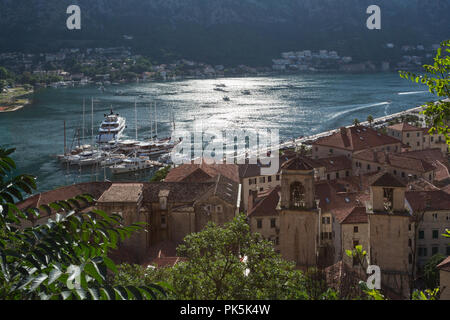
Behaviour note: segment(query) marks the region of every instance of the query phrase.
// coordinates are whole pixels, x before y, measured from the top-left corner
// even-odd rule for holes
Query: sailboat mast
[[[91,145],[93,148],[94,144],[94,113],[94,105],[93,96],[91,99],[91,137]]]
[[[138,131],[137,116],[137,108],[136,97],[135,99],[135,127],[136,141],[138,138]]]
[[[84,143],[85,137],[85,98],[83,98],[83,111],[82,128],[82,143]]]
[[[156,105],[156,101],[154,104],[155,120],[155,131],[156,139],[158,139],[158,129],[157,116]]]
[[[150,138],[152,142],[153,140],[153,129],[152,114],[152,106],[150,102],[149,114],[150,116]]]

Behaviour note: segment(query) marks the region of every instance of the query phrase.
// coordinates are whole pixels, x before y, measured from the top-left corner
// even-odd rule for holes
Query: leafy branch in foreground
[[[117,249],[119,243],[127,238],[134,232],[141,229],[141,224],[123,225],[123,218],[116,214],[109,215],[99,210],[82,212],[94,204],[92,197],[85,195],[28,210],[24,212],[15,205],[14,199],[23,199],[23,193],[30,193],[35,189],[34,178],[27,176],[21,176],[10,179],[5,179],[16,166],[9,156],[14,150],[0,150],[0,299],[108,299],[155,299],[165,295],[163,288],[152,284],[140,286],[111,286],[106,282],[108,274],[118,272],[115,264],[108,256],[109,249]],[[46,221],[30,228],[31,221]]]
[[[450,98],[450,40],[446,40],[441,43],[441,46],[438,50],[433,65],[424,65],[423,67],[426,73],[422,75],[417,75],[413,73],[404,71],[400,71],[400,77],[412,81],[412,82],[424,84],[428,86],[430,93],[435,94],[440,99],[438,103],[432,102],[427,103],[427,107],[423,112],[428,122],[432,126],[430,131],[431,135],[437,133],[445,135],[448,144],[450,145],[450,130],[448,125],[450,118],[450,101],[443,101]]]

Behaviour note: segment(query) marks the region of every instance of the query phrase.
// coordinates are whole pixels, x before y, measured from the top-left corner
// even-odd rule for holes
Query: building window
[[[257,219],[257,228],[260,229],[262,228],[262,219]]]
[[[377,170],[380,171],[381,171],[381,167],[377,167]]]
[[[280,181],[280,175],[277,175],[276,178],[277,181]]]
[[[417,146],[420,146],[420,142],[417,142]]]
[[[410,134],[408,132],[406,136],[407,136],[408,139],[410,136]]]
[[[450,246],[447,246],[446,251],[446,255],[449,256],[450,256]]]
[[[438,239],[439,237],[439,230],[433,230],[432,233],[432,239]]]
[[[423,230],[419,230],[418,234],[418,238],[422,240],[425,238],[424,235],[424,231]]]
[[[411,224],[408,225],[408,230],[411,231]]]
[[[421,257],[426,257],[427,255],[427,248],[425,247],[419,247],[418,254]]]
[[[332,155],[334,151],[335,150],[331,149],[329,151]]]
[[[370,170],[371,169],[371,165],[369,163],[367,166],[367,170]]]
[[[402,172],[401,175],[404,179],[405,177],[405,172]]]
[[[432,215],[433,219],[433,221],[437,221],[438,219],[438,214],[437,213],[433,213]]]
[[[417,137],[420,137],[420,133],[417,133]]]
[[[268,176],[268,181],[269,183],[272,182],[272,176]]]
[[[327,180],[330,180],[330,174],[327,174]]]
[[[265,183],[265,177],[260,177],[259,181],[260,179],[260,183]]]
[[[223,206],[220,205],[216,206],[216,212],[222,212],[222,207]]]
[[[438,252],[439,254],[439,247],[437,246],[432,246],[432,256],[437,254]]]
[[[346,177],[349,177],[349,171],[346,171]]]
[[[397,175],[397,171],[395,169],[394,171],[394,175]]]
[[[412,263],[413,258],[411,252],[408,257],[409,264],[413,264]]]
[[[164,228],[167,226],[167,222],[166,217],[165,215],[161,215],[161,227]]]
[[[331,224],[331,221],[330,217],[326,217],[326,222],[327,224]]]
[[[410,239],[408,239],[408,247],[410,247],[411,249],[412,245],[412,240]]]
[[[252,179],[249,179],[248,182],[249,185],[252,185]]]
[[[336,179],[339,179],[339,172],[336,172]]]
[[[272,219],[271,220],[271,228],[276,228],[276,219],[274,218]]]
[[[359,231],[359,230],[358,226],[354,226],[354,233],[358,233]]]

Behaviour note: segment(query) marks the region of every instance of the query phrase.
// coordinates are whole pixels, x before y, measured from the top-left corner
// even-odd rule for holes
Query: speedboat
[[[99,134],[97,137],[97,143],[107,143],[113,141],[119,140],[126,126],[126,121],[124,117],[119,116],[119,114],[114,114],[112,110],[109,115],[105,114],[105,118],[101,125],[99,129]]]

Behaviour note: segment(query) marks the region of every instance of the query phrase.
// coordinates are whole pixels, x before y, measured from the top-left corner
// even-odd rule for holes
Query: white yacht
[[[111,113],[108,115],[105,114],[105,118],[101,125],[99,129],[99,134],[97,137],[97,143],[107,143],[111,141],[115,141],[119,140],[126,126],[126,120],[124,117],[120,117],[119,114],[114,114],[111,109]]]
[[[117,164],[110,167],[109,169],[110,169],[112,174],[119,174],[136,172],[153,168],[154,166],[152,162],[146,158],[144,157],[136,157],[132,158],[128,158],[124,160],[121,164]]]

